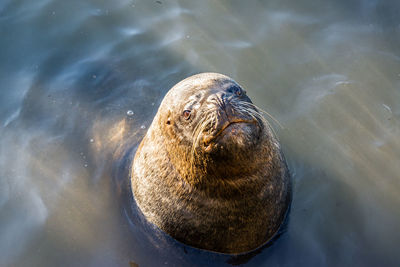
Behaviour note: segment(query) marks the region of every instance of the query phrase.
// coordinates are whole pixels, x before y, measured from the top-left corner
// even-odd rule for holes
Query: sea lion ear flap
[[[166,116],[163,116],[163,118],[161,122],[160,122],[162,126],[161,127],[165,130],[161,132],[163,132],[165,136],[169,137],[167,138],[169,139],[173,138],[174,134],[174,127],[170,127],[173,126],[173,119],[171,110],[169,110],[166,112]]]
[[[167,125],[171,125],[172,118],[171,117],[171,112],[169,109],[168,111],[165,122]]]

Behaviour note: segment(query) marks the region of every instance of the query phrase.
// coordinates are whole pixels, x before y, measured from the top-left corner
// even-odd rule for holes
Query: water
[[[400,64],[400,4],[395,0],[310,1],[182,1],[172,0],[150,1],[117,1],[2,0],[0,7],[0,266],[214,266],[241,264],[251,266],[399,266],[400,260]],[[129,219],[114,178],[116,163],[112,155],[128,151],[121,143],[122,136],[129,136],[133,150],[145,133],[164,95],[172,85],[189,75],[204,71],[213,71],[227,74],[243,85],[254,102],[278,119],[284,128],[276,127],[293,176],[294,188],[290,219],[285,233],[269,247],[250,257],[235,258],[182,247],[170,240],[163,244],[163,237],[149,239],[145,231]]]

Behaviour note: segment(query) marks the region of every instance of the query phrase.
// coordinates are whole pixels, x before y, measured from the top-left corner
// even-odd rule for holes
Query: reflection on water
[[[0,2],[0,82],[0,266],[72,266],[182,266],[227,265],[245,263],[249,266],[281,265],[326,266],[395,266],[399,264],[400,223],[400,75],[400,4],[396,1],[355,0],[349,1],[190,1],[103,1],[99,0],[77,1],[4,1]],[[152,239],[127,215],[115,175],[120,180],[129,157],[150,123],[164,94],[174,84],[187,76],[201,71],[215,71],[229,75],[245,87],[255,103],[275,116],[285,128],[277,128],[294,180],[293,204],[286,232],[273,245],[250,257],[238,259],[184,247],[162,236]]]

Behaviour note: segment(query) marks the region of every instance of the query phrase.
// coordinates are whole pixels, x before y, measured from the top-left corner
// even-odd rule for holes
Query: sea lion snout
[[[260,122],[250,113],[248,108],[241,103],[245,102],[248,103],[248,99],[240,99],[243,97],[243,93],[240,87],[234,87],[234,89],[219,91],[210,95],[207,99],[207,106],[214,111],[213,113],[214,118],[208,126],[204,128],[203,144],[206,152],[214,151],[219,146],[214,146],[218,143],[222,144],[228,142],[235,142],[239,140],[237,137],[239,133],[250,136],[256,136],[259,134]]]

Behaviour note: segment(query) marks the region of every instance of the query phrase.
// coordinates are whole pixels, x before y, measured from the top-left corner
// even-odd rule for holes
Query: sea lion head
[[[235,173],[246,171],[250,167],[248,162],[256,155],[261,143],[265,141],[265,135],[266,123],[258,108],[253,104],[243,88],[233,80],[225,75],[214,73],[202,73],[185,79],[174,86],[167,94],[162,102],[156,117],[156,125],[159,129],[158,133],[164,135],[165,148],[177,169],[183,174],[187,176],[189,168],[193,171],[192,176],[199,177],[198,172],[206,171],[208,176],[219,172],[229,173],[229,177],[233,177]]]

